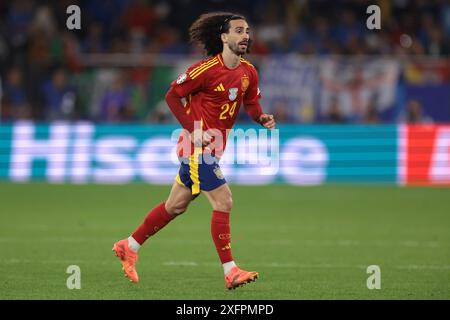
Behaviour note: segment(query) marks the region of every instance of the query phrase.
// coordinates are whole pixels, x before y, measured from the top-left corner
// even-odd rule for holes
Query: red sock
[[[233,261],[231,250],[231,242],[229,217],[229,213],[214,210],[213,212],[211,224],[211,232],[214,243],[222,264],[228,262]]]
[[[171,215],[166,211],[164,202],[157,206],[152,209],[148,214],[141,225],[135,230],[132,236],[138,243],[142,245],[148,238],[157,232],[169,223],[175,216]]]

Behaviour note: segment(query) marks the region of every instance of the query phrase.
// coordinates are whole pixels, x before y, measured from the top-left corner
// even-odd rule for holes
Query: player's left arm
[[[249,86],[246,91],[244,97],[244,106],[247,113],[254,121],[269,129],[275,128],[276,123],[273,115],[264,113],[261,106],[259,102],[261,95],[258,85],[259,79],[256,69],[252,68],[252,72]]]

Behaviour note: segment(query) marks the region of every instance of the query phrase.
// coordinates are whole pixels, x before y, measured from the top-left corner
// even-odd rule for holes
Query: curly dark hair
[[[208,56],[213,56],[223,51],[223,44],[221,38],[221,33],[228,33],[230,28],[230,20],[247,20],[243,15],[226,12],[214,12],[203,14],[189,27],[189,33],[191,42],[196,42],[202,44]],[[251,38],[246,49],[248,54],[251,43]]]

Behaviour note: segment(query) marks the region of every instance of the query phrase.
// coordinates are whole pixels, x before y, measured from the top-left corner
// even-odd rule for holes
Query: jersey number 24
[[[222,120],[226,120],[228,115],[230,118],[233,117],[237,105],[237,101],[236,101],[230,106],[229,102],[221,106],[221,110],[223,110],[220,114],[219,119]]]

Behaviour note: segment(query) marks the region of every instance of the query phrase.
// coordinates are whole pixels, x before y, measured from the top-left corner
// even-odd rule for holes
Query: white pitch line
[[[367,265],[324,264],[301,264],[289,263],[271,262],[269,263],[252,263],[252,267],[259,268],[287,268],[310,269],[366,269]],[[75,265],[88,264],[93,262],[93,260],[82,260],[78,259],[70,260],[65,259],[63,260],[36,260],[11,258],[0,261],[0,265],[19,264],[60,264]],[[181,261],[167,261],[162,263],[163,266],[176,267],[216,267],[220,266],[220,263],[216,262]],[[391,268],[405,270],[450,270],[450,265],[393,265],[383,267],[384,270]],[[110,261],[96,261],[95,264],[107,265],[115,262],[113,259]]]
[[[450,265],[437,266],[435,265],[407,265],[405,266],[395,266],[395,268],[399,269],[418,270],[450,270]]]
[[[368,265],[353,265],[331,264],[304,264],[282,263],[273,262],[271,263],[255,263],[251,265],[255,267],[274,268],[285,268],[316,269],[366,269]],[[450,270],[450,265],[395,265],[390,267],[384,267],[384,269],[394,268],[397,269],[406,269],[415,270],[419,269],[440,270]],[[163,263],[163,265],[175,267],[180,266],[184,266],[201,267],[206,266],[211,267],[211,266],[215,267],[219,265],[218,263],[206,262],[201,263],[193,261],[169,261]]]
[[[200,265],[196,262],[192,261],[167,261],[169,262],[164,262],[163,265],[168,266],[198,266]]]
[[[424,242],[414,242],[410,241],[396,242],[379,241],[373,242],[363,242],[351,240],[321,241],[314,241],[310,240],[302,241],[282,240],[256,241],[251,239],[247,240],[235,240],[234,244],[242,242],[250,246],[259,246],[288,247],[292,248],[294,246],[297,248],[318,247],[341,248],[357,248],[377,247],[381,248],[394,247],[409,249],[427,248],[434,249],[450,247],[450,243],[442,243],[430,241]],[[0,238],[0,243],[19,243],[23,245],[32,245],[38,243],[58,243],[60,248],[70,244],[74,244],[92,242],[92,239],[79,239],[75,238],[71,239],[58,238],[46,239],[35,239],[29,240]],[[167,239],[160,241],[158,239],[158,245],[172,245],[176,246],[189,244],[194,245],[204,244],[206,240],[182,240]],[[108,239],[94,239],[99,243],[109,244],[114,242]]]
[[[341,239],[333,240],[312,240],[304,239],[300,240],[282,239],[276,239],[263,241],[252,239],[234,239],[235,243],[241,242],[252,245],[277,246],[293,246],[300,247],[304,246],[321,247],[390,247],[394,246],[398,247],[413,248],[422,247],[429,248],[450,247],[450,243],[446,242],[428,241],[418,241],[410,240],[392,241],[374,240],[370,241],[352,240]],[[39,238],[21,239],[9,237],[0,238],[0,243],[17,243],[24,244],[47,243],[81,243],[92,242],[94,238],[89,237],[85,238],[50,237],[44,238]],[[177,245],[196,244],[203,244],[207,241],[211,241],[208,239],[202,240],[182,239],[166,239],[157,241],[159,245],[166,243]],[[117,239],[103,238],[95,238],[95,241],[99,243],[112,243]]]

